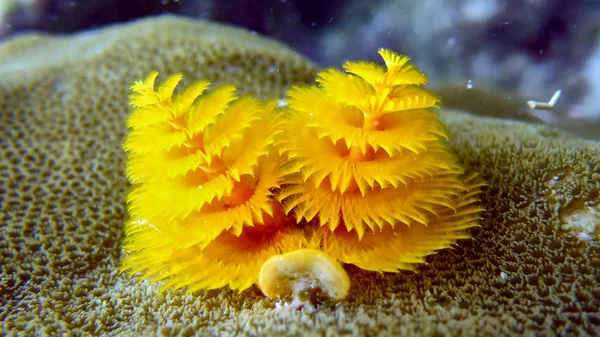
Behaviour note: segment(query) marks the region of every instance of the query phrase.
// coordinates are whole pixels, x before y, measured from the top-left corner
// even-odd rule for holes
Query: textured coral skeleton
[[[295,274],[288,278],[261,272],[263,266],[268,264],[270,270],[297,270],[303,268],[273,268],[274,263],[307,265],[306,256],[318,250],[335,263],[353,264],[363,269],[384,272],[395,272],[401,269],[412,270],[429,255],[469,236],[467,229],[477,225],[482,208],[478,204],[478,196],[483,185],[475,175],[466,174],[445,143],[447,133],[435,110],[441,107],[439,97],[422,87],[428,78],[405,57],[384,49],[379,51],[386,67],[370,62],[346,62],[344,70],[328,69],[319,73],[316,85],[292,87],[288,92],[287,107],[277,107],[277,102],[262,102],[252,97],[236,97],[234,86],[220,86],[207,93],[209,81],[195,82],[175,95],[181,75],[170,76],[155,89],[156,72],[133,85],[130,100],[133,111],[128,120],[129,133],[123,147],[128,154],[127,175],[133,187],[128,199],[130,218],[126,225],[124,270],[155,281],[164,280],[163,289],[187,287],[188,291],[228,286],[241,291],[257,283],[270,296],[286,295],[272,289],[273,279],[295,282]],[[345,275],[338,277],[343,289],[336,289],[327,268],[310,267],[312,280],[328,279],[329,293],[347,293]],[[303,257],[280,259],[280,255],[297,251]]]

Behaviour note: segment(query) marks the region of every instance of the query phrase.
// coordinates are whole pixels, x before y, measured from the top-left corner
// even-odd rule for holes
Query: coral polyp
[[[332,69],[321,70],[314,86],[294,86],[288,91],[287,107],[279,108],[275,101],[262,102],[252,97],[236,97],[234,86],[220,86],[207,93],[209,81],[194,82],[178,94],[173,94],[182,76],[174,74],[155,89],[156,72],[133,85],[130,100],[133,110],[128,120],[129,131],[123,147],[128,154],[127,175],[133,186],[128,198],[130,218],[126,224],[126,239],[123,269],[154,281],[164,280],[163,289],[185,287],[190,291],[228,286],[241,291],[257,283],[267,296],[287,296],[314,286],[338,300],[348,294],[349,280],[340,263],[353,264],[363,269],[384,272],[413,269],[428,255],[452,245],[459,239],[470,237],[467,229],[478,224],[482,208],[477,204],[482,184],[475,174],[467,174],[446,143],[448,133],[437,112],[441,105],[440,99],[422,86],[428,79],[408,58],[387,50],[379,50],[386,66],[368,62],[346,62],[343,71]]]

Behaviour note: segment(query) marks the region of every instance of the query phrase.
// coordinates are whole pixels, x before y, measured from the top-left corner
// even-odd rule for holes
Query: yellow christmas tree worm
[[[456,239],[468,237],[464,230],[477,224],[481,208],[476,204],[481,185],[475,177],[463,175],[463,170],[446,146],[447,131],[434,110],[442,105],[437,96],[420,86],[427,82],[427,77],[404,56],[385,50],[379,50],[386,67],[370,62],[349,62],[344,65],[345,72],[329,68],[319,73],[316,86],[294,87],[289,92],[289,110],[286,117],[286,137],[281,138],[279,146],[288,161],[284,169],[289,185],[280,192],[279,199],[284,202],[286,212],[293,214],[298,221],[316,221],[321,229],[316,233],[322,236],[322,250],[341,262],[354,264],[364,269],[380,271],[396,271],[400,269],[413,269],[415,263],[423,262],[424,257],[440,249],[449,247]]]
[[[291,231],[283,232],[283,216],[280,205],[272,197],[272,191],[280,186],[281,176],[279,169],[280,159],[273,147],[274,137],[281,131],[274,102],[262,103],[251,97],[236,97],[234,86],[221,86],[204,95],[209,84],[206,80],[194,83],[175,96],[174,91],[181,78],[180,74],[171,76],[155,89],[154,83],[158,73],[152,73],[147,79],[133,84],[130,102],[134,110],[127,122],[130,129],[124,144],[128,157],[126,171],[133,188],[128,198],[130,218],[126,225],[125,256],[122,269],[154,280],[167,279],[165,287],[186,287],[191,290],[226,286],[242,290],[255,283],[262,263],[271,256],[304,247],[308,244],[302,233]]]
[[[316,85],[291,88],[288,93],[288,108],[279,109],[274,102],[261,102],[251,97],[237,97],[233,86],[222,86],[205,95],[208,81],[196,82],[174,96],[181,75],[170,76],[155,90],[156,73],[134,84],[130,102],[134,110],[128,120],[129,131],[123,148],[128,152],[127,174],[134,187],[128,197],[130,218],[126,225],[126,239],[123,269],[153,280],[164,280],[163,289],[187,287],[188,291],[224,287],[243,290],[257,283],[266,295],[276,297],[318,292],[339,300],[348,294],[349,280],[339,263],[350,263],[367,270],[393,272],[403,269],[412,269],[427,256],[469,236],[466,229],[477,225],[482,208],[477,205],[481,184],[475,175],[467,175],[446,144],[447,132],[436,111],[441,105],[438,96],[422,87],[427,77],[405,57],[387,50],[379,50],[386,67],[369,62],[347,62],[344,71],[329,69],[319,72]]]

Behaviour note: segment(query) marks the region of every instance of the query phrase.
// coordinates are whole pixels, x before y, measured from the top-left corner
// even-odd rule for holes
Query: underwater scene
[[[228,0],[0,0],[0,336],[600,336],[600,104],[600,0],[331,0]]]

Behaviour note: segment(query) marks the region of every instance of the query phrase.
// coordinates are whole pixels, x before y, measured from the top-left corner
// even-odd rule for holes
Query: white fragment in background
[[[554,106],[558,100],[562,92],[562,90],[557,90],[548,102],[544,102],[532,101],[534,100],[527,101],[528,106],[532,109],[545,110],[549,110],[553,109]]]

